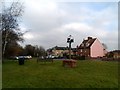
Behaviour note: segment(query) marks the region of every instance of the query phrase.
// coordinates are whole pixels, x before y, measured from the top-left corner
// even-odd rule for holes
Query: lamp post
[[[75,42],[74,41],[73,37],[70,35],[69,36],[67,39],[67,43],[69,43],[69,59],[71,59],[71,43]]]

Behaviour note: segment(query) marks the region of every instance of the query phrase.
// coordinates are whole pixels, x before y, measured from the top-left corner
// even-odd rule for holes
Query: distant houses
[[[107,53],[107,51],[103,44],[96,38],[88,37],[86,38],[88,39],[84,39],[80,45],[75,48],[71,48],[71,55],[75,57],[84,57],[82,56],[92,58],[104,57]],[[55,46],[55,47],[48,49],[47,52],[48,55],[52,55],[56,57],[64,57],[69,55],[69,47],[68,46],[66,47],[61,47]]]
[[[53,47],[47,50],[47,55],[50,55],[61,58],[64,57],[65,58],[66,56],[66,59],[69,55],[69,50],[68,46],[64,47],[54,46],[56,47]],[[71,48],[71,55],[77,55],[76,51],[77,53],[77,49],[75,48]]]
[[[111,51],[107,53],[107,57],[110,58],[116,59],[120,59],[120,50],[113,50],[115,51]]]
[[[60,47],[56,46],[47,50],[47,54],[50,55],[57,57],[63,57],[65,53],[67,55],[69,51],[68,48],[69,47]]]

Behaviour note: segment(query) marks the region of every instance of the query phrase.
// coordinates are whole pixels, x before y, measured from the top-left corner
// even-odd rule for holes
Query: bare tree
[[[2,54],[4,56],[6,50],[6,46],[10,43],[12,42],[23,41],[23,38],[21,36],[24,34],[20,31],[19,24],[19,19],[21,16],[23,12],[23,3],[21,3],[18,1],[16,2],[12,2],[10,6],[11,7],[6,7],[5,4],[5,2],[3,2],[3,6],[2,13],[0,17],[0,25],[2,25],[0,32],[2,33],[2,48],[3,46],[2,51],[3,51]]]

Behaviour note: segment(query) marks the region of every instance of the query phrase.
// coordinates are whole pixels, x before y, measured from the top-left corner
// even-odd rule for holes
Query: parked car
[[[53,55],[49,55],[45,57],[48,59],[54,59],[56,57]]]
[[[18,56],[10,56],[9,59],[12,59],[17,60],[18,58]]]
[[[24,56],[25,59],[31,59],[33,57],[31,56]]]
[[[18,56],[18,59],[22,58],[27,59],[31,59],[33,57],[31,56]]]
[[[30,56],[11,56],[10,59],[18,60],[18,59],[22,58],[27,59],[31,59],[33,57],[29,55]]]

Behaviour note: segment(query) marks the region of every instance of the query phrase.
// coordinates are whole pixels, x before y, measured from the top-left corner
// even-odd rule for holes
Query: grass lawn
[[[2,72],[3,74],[2,79],[2,84],[3,88],[117,88],[118,86],[118,62],[99,61],[89,60],[87,60],[77,61],[77,67],[75,68],[62,67],[62,61],[57,60],[52,63],[51,62],[47,62],[46,64],[43,62],[41,62],[37,63],[35,58],[31,60],[25,61],[25,64],[23,65],[18,65],[18,62],[16,61],[6,61],[2,66],[3,71]]]

